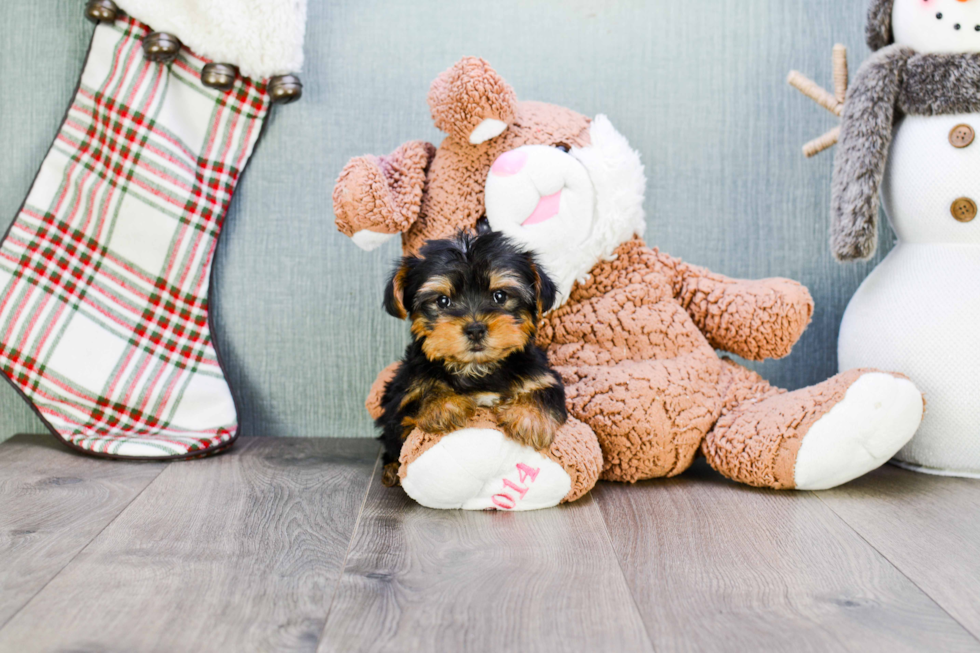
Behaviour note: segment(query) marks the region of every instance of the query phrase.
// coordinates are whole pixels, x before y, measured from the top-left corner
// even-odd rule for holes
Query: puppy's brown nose
[[[464,333],[470,341],[475,343],[481,341],[486,336],[487,328],[485,324],[481,322],[471,322],[464,327]]]

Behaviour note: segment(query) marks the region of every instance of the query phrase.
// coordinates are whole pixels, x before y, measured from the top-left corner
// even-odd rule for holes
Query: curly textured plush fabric
[[[731,379],[722,415],[704,442],[703,451],[709,463],[728,477],[740,482],[777,489],[791,489],[795,486],[794,473],[796,458],[803,438],[814,423],[841,400],[852,383],[868,370],[850,370],[817,385],[788,393],[781,389],[774,388],[753,372],[726,361],[727,378]]]
[[[638,237],[619,244],[612,256],[595,264],[587,276],[573,285],[568,301],[543,319],[538,338],[565,382],[570,420],[548,454],[566,469],[574,481],[569,500],[590,488],[601,463],[602,479],[628,481],[676,475],[688,468],[700,451],[720,473],[747,484],[781,489],[794,486],[794,466],[801,439],[813,423],[832,409],[855,380],[852,372],[792,394],[771,386],[758,375],[715,354],[716,347],[753,360],[786,356],[809,323],[814,304],[806,288],[788,279],[735,280],[683,262],[648,247]],[[536,102],[516,102],[506,130],[483,143],[471,144],[468,133],[481,118],[505,116],[512,92],[482,60],[465,59],[438,80],[430,96],[434,117],[448,134],[428,163],[420,196],[411,194],[418,215],[403,233],[404,253],[415,253],[424,240],[449,236],[460,229],[472,229],[484,214],[484,186],[492,163],[500,154],[527,144],[590,146],[590,119],[566,108]],[[360,198],[341,205],[339,213],[362,215],[350,228],[390,232],[383,214],[373,208],[386,203],[389,189],[372,181],[385,175],[345,174],[339,179],[334,198]],[[403,447],[402,471],[438,440],[437,436],[414,432]],[[368,408],[377,411],[378,397],[392,372],[389,366],[374,384]],[[348,165],[383,166],[376,158],[364,157]],[[493,426],[489,413],[470,426]],[[871,111],[870,102],[858,102],[854,110]],[[447,116],[456,116],[463,128],[442,121]],[[889,124],[892,115],[876,117],[875,124]],[[496,88],[489,99],[468,96],[485,93]]]
[[[548,348],[550,361],[565,381],[569,412],[593,428],[602,448],[604,463],[602,479],[624,481],[675,475],[686,470],[723,412],[737,413],[740,406],[780,392],[752,373],[717,357],[715,346],[749,357],[786,356],[807,325],[814,305],[808,291],[797,283],[783,279],[737,281],[701,269],[647,247],[637,238],[618,247],[614,260],[597,264],[587,281],[576,286],[566,304],[549,314],[542,323],[539,342]],[[743,464],[718,456],[709,459],[726,475],[739,468],[757,466],[755,462]],[[744,476],[738,479],[751,484],[773,486],[765,473]]]
[[[538,102],[518,102],[512,98],[513,90],[490,69],[482,59],[465,58],[435,81],[429,95],[430,107],[439,127],[448,134],[438,149],[428,143],[425,152],[435,152],[425,162],[420,157],[412,159],[413,166],[401,173],[424,180],[424,190],[413,182],[411,193],[399,193],[396,200],[387,184],[382,162],[395,156],[409,146],[418,149],[420,141],[406,144],[387,157],[363,156],[349,162],[338,179],[333,192],[334,207],[338,228],[347,235],[363,229],[384,233],[402,232],[404,253],[416,253],[426,240],[451,236],[461,228],[472,229],[484,214],[484,185],[491,166],[499,155],[527,143],[559,144],[582,147],[589,144],[589,118],[565,108]],[[475,146],[468,141],[469,132],[481,118],[493,117],[501,119],[509,115],[509,125],[501,135]],[[501,93],[493,100],[480,99],[476,90],[496,89]],[[458,129],[443,120],[458,115],[467,127]],[[465,91],[463,99],[455,99],[449,91]]]
[[[568,421],[559,429],[550,449],[544,454],[561,466],[571,478],[571,489],[562,502],[569,502],[578,499],[594,487],[602,471],[602,458],[601,449],[594,433],[588,426],[573,417],[569,416]]]
[[[573,417],[569,417],[568,421],[559,429],[549,450],[542,453],[562,467],[571,478],[571,488],[567,495],[562,499],[562,503],[573,501],[581,497],[594,487],[601,470],[601,453],[593,433],[588,427]],[[439,441],[442,437],[415,429],[404,442],[399,460],[400,464],[399,475],[402,481],[406,478],[410,465]],[[484,429],[494,429],[498,428],[491,412],[486,409],[479,409],[469,423],[467,428]]]
[[[400,365],[399,361],[389,365],[379,373],[372,385],[365,403],[365,408],[373,420],[377,420],[383,413],[382,404],[382,399],[386,388],[388,384],[395,376]]]
[[[431,86],[428,96],[428,102],[434,123],[437,128],[457,139],[467,142],[472,131],[484,120],[498,120],[506,124],[512,122],[517,101],[514,91],[482,58],[467,57],[438,76]]]
[[[435,155],[435,147],[425,141],[412,141],[404,144],[386,157],[364,156],[355,158],[346,165],[335,186],[332,196],[337,228],[349,237],[363,229],[372,229],[380,233],[398,233],[409,228],[417,220],[429,163]]]

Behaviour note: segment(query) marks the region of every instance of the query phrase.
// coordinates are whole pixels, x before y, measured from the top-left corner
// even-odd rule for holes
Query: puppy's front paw
[[[538,450],[546,450],[550,448],[556,433],[561,423],[548,413],[532,403],[518,402],[499,405],[494,412],[500,426],[507,435],[518,442]]]
[[[417,426],[428,433],[437,434],[442,434],[458,430],[464,427],[475,411],[475,406],[469,398],[461,395],[451,395],[436,398],[425,402],[415,421]]]

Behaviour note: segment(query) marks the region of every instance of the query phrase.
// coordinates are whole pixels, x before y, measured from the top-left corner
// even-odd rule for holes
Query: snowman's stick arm
[[[805,95],[835,115],[840,116],[843,111],[843,103],[839,101],[836,97],[824,89],[816,83],[798,71],[792,69],[787,79],[788,83]]]
[[[804,75],[794,70],[790,72],[787,79],[788,83],[805,95],[838,117],[842,116],[849,83],[849,75],[846,46],[839,44],[835,44],[832,55],[834,93],[832,94]],[[819,137],[803,145],[803,153],[808,159],[824,151],[837,144],[840,136],[840,127],[836,127]]]
[[[832,57],[833,65],[833,73],[835,94],[835,99],[842,104],[844,103],[849,82],[849,76],[846,46],[839,44],[835,44]]]
[[[810,158],[834,146],[838,142],[841,128],[838,125],[823,135],[807,143],[803,147],[803,152],[806,157]]]

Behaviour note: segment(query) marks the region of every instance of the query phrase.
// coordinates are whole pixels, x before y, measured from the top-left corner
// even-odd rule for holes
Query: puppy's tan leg
[[[513,394],[495,407],[494,411],[500,425],[506,434],[516,441],[539,450],[544,450],[550,447],[557,431],[566,420],[564,391],[557,376],[551,372],[528,378],[512,389]]]
[[[494,411],[500,426],[507,435],[516,441],[539,450],[545,450],[550,447],[561,422],[529,395],[521,395],[512,400],[497,406]]]
[[[435,434],[442,434],[463,428],[472,416],[476,408],[472,398],[454,393],[448,389],[437,391],[424,399],[418,414],[413,420],[415,424],[424,431]]]

